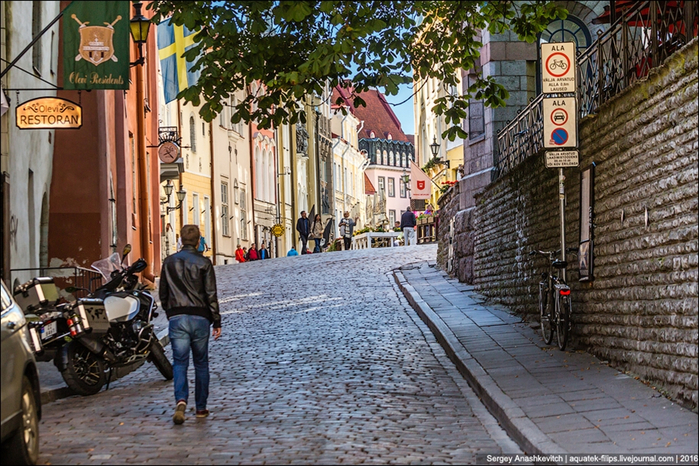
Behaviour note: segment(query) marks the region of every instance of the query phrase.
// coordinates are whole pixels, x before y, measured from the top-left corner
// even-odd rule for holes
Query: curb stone
[[[461,344],[451,330],[420,296],[414,288],[409,284],[400,270],[393,271],[394,279],[412,307],[431,330],[459,371],[491,413],[508,433],[527,454],[546,454],[546,452],[556,451],[559,447],[527,417],[524,413],[498,386],[477,361],[473,359]]]

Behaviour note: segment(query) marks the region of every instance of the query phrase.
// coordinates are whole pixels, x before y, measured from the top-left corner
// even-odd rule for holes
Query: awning
[[[366,174],[367,173],[364,173],[365,193],[365,195],[373,195],[377,193],[376,189],[375,188]]]

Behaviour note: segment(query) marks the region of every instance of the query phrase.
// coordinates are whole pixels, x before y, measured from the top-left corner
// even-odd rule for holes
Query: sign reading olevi
[[[23,103],[16,108],[16,124],[19,129],[79,129],[82,125],[82,109],[80,105],[65,99],[53,97],[44,97],[31,100]]]

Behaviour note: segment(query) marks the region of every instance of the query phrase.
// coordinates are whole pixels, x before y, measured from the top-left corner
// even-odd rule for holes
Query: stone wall
[[[574,342],[603,358],[665,389],[670,396],[696,407],[697,403],[698,277],[698,193],[697,38],[642,80],[608,103],[597,113],[580,121],[581,170],[595,163],[594,282],[579,283],[576,259],[569,257],[569,278],[574,298]],[[557,170],[544,168],[543,154],[537,154],[478,194],[471,221],[467,212],[461,212],[457,238],[473,229],[473,282],[478,292],[531,318],[537,315],[537,289],[540,273],[547,269],[546,259],[527,255],[531,249],[558,249],[560,240],[557,188]],[[567,247],[579,245],[580,169],[565,169]],[[457,248],[465,254],[458,263],[467,269],[468,241]],[[441,236],[450,222],[443,214]],[[460,280],[469,281],[467,273],[459,273]]]

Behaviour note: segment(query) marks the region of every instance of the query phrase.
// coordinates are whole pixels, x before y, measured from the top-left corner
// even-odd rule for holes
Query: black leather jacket
[[[162,306],[169,318],[180,314],[197,315],[208,318],[212,323],[214,328],[221,328],[221,322],[214,270],[211,261],[200,253],[196,251],[195,247],[186,245],[180,252],[169,256],[164,260],[162,268],[159,289],[159,294]]]

